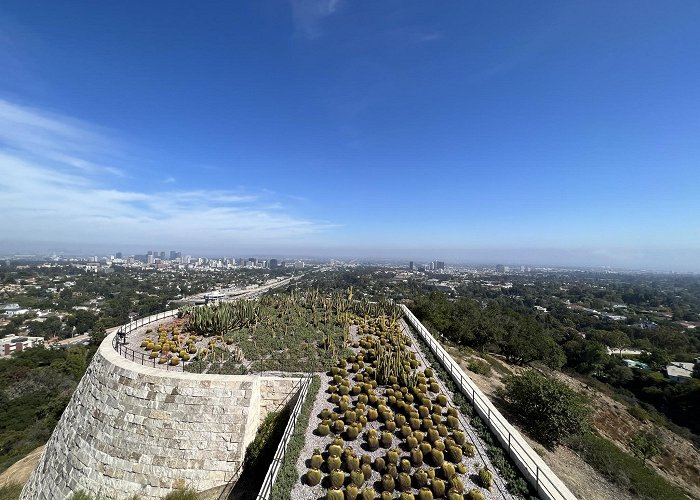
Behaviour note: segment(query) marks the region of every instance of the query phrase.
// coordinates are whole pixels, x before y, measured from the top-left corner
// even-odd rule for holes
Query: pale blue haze
[[[437,2],[318,0],[227,2],[32,2],[11,0],[0,3],[0,205],[3,237],[0,252],[32,249],[93,249],[134,251],[173,247],[188,252],[255,252],[339,256],[441,258],[450,261],[611,265],[700,272],[700,1],[487,2],[482,0]]]

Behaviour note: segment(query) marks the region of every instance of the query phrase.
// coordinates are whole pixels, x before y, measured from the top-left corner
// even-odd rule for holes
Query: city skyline
[[[495,5],[391,3],[295,0],[203,7],[132,3],[86,5],[6,3],[0,8],[0,64],[9,70],[0,75],[0,205],[3,216],[0,254],[61,251],[91,253],[122,247],[124,252],[161,245],[197,254],[248,253],[348,258],[439,259],[451,262],[516,263],[618,267],[699,272],[700,238],[695,217],[700,211],[697,139],[700,69],[694,61],[700,42],[695,25],[700,9],[696,2],[563,5]]]

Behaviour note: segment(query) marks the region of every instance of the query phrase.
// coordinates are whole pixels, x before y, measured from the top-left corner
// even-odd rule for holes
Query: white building
[[[35,337],[19,336],[10,334],[0,340],[0,357],[6,357],[11,355],[16,352],[20,352],[25,349],[33,347],[36,345],[43,345],[44,339],[43,337]]]
[[[673,362],[669,365],[667,365],[666,369],[668,377],[673,381],[680,382],[685,382],[691,379],[693,374],[694,363],[686,362]]]

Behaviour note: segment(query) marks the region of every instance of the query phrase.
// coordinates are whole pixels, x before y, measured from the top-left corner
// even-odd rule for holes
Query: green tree
[[[526,424],[529,432],[544,445],[551,448],[555,446],[568,436],[583,432],[587,427],[589,408],[586,399],[561,381],[544,375],[532,368],[519,375],[512,375],[504,378],[504,388],[499,391],[499,395],[506,401],[512,412]]]

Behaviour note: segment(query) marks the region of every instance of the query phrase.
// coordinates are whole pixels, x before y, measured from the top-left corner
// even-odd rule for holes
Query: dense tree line
[[[77,384],[87,368],[94,352],[94,348],[84,347],[75,347],[68,349],[46,349],[42,347],[35,347],[0,360],[0,473],[29,452],[47,441],[66,406]]]

